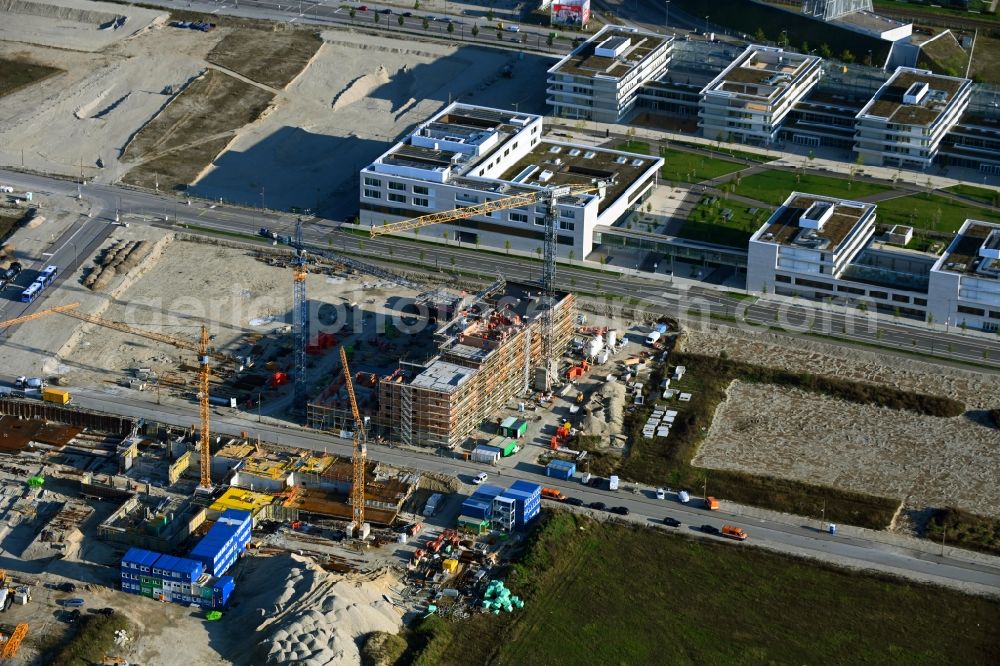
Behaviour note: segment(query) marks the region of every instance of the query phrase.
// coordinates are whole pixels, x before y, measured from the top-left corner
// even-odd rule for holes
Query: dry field
[[[1000,487],[996,482],[996,470],[1000,468],[1000,430],[966,416],[954,418],[936,418],[908,412],[852,403],[791,388],[735,381],[729,388],[726,401],[719,406],[710,429],[693,463],[698,466],[774,475],[847,490],[899,498],[913,508],[955,506],[982,515],[1000,515]]]
[[[1000,374],[978,372],[868,351],[841,347],[823,342],[794,339],[768,333],[747,333],[721,326],[718,331],[696,333],[686,338],[683,345],[686,352],[716,356],[724,350],[732,359],[799,372],[806,372],[887,386],[903,390],[949,397],[965,403],[968,409],[977,410],[996,408],[1000,399]]]

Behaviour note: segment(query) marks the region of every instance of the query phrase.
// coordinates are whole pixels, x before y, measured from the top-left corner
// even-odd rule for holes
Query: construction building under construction
[[[546,306],[537,286],[498,281],[496,290],[489,290],[459,305],[446,321],[433,322],[436,354],[424,362],[399,361],[392,370],[368,383],[370,399],[362,401],[362,415],[368,418],[371,435],[406,444],[456,448],[485,420],[491,418],[513,398],[525,394],[533,384],[536,371],[543,366],[543,311]],[[322,400],[308,404],[308,423],[311,428],[348,431],[353,421],[345,390],[335,381],[322,395]],[[554,355],[558,358],[570,343],[575,319],[575,300],[571,293],[555,293],[551,307]],[[367,382],[359,381],[357,388],[363,391]]]

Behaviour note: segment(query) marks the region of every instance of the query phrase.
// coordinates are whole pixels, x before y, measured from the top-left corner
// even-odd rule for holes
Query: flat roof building
[[[583,258],[591,252],[594,226],[611,224],[640,207],[654,187],[662,158],[544,140],[542,116],[452,103],[360,171],[360,224],[373,226],[521,194],[540,193],[555,185],[590,185],[603,180],[612,184],[592,193],[563,197],[557,202],[559,221],[556,235],[559,255]],[[545,201],[535,204],[490,213],[427,228],[420,233],[454,238],[460,241],[537,252],[545,240]]]
[[[966,220],[947,250],[938,260],[932,269],[929,293],[931,303],[930,312],[937,322],[993,332],[1000,330],[1000,224],[971,220]]]
[[[856,117],[855,150],[865,164],[880,166],[895,166],[912,169],[924,169],[934,161],[943,138],[959,121],[968,106],[971,93],[971,79],[934,74],[930,71],[900,67],[861,110]]]
[[[552,114],[561,117],[613,123],[625,122],[632,116],[641,84],[657,79],[664,74],[669,66],[673,44],[673,37],[621,26],[607,25],[548,70],[547,102],[553,109]]]
[[[822,73],[820,57],[798,54],[767,46],[751,45],[702,90],[699,112],[699,123],[704,137],[755,145],[768,145],[776,141],[783,121],[792,109],[819,81]]]

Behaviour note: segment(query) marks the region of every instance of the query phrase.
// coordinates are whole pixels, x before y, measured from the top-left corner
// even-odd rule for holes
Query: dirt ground
[[[162,23],[166,18],[166,13],[158,10],[119,4],[78,0],[0,0],[0,14],[4,15],[0,26],[0,40],[16,41],[33,45],[54,47],[71,51],[98,51],[144,31],[149,25]],[[117,17],[127,17],[125,24],[116,29],[111,25]]]
[[[389,37],[341,31],[322,32],[324,43],[306,70],[282,92],[268,116],[248,126],[192,188],[195,193],[211,198],[286,209],[292,206],[320,209],[324,215],[343,220],[357,210],[357,171],[386,150],[406,132],[452,100],[508,109],[517,104],[520,111],[544,113],[544,87],[535,84],[543,79],[552,59],[527,54],[519,61],[506,51],[414,41],[405,42]],[[507,62],[514,63],[514,76],[508,80],[497,75]]]
[[[726,326],[716,331],[695,333],[685,338],[683,345],[685,350],[694,353],[717,355],[723,350],[735,360],[883,385],[903,390],[950,397],[965,403],[967,409],[978,410],[996,408],[1000,393],[1000,374],[978,372],[870,351],[842,347],[821,342],[789,338],[768,333],[747,333]]]
[[[971,415],[949,418],[936,418],[907,412],[852,403],[791,388],[734,381],[728,391],[728,398],[719,408],[694,464],[700,466],[775,475],[854,491],[901,498],[910,508],[954,506],[985,516],[1000,516],[1000,487],[996,482],[996,470],[1000,468],[1000,430]]]

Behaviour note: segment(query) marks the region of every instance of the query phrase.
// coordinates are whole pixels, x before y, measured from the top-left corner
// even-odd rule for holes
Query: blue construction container
[[[540,496],[542,486],[538,484],[522,480],[517,480],[510,486],[509,490],[523,492],[532,495],[536,495]]]
[[[506,491],[505,496],[515,499],[515,527],[522,528],[540,513],[541,501],[541,486],[527,481],[518,480]]]
[[[504,489],[500,487],[491,485],[481,485],[472,495],[473,498],[479,498],[485,501],[492,501],[492,499],[504,493]]]
[[[480,519],[489,519],[492,514],[492,500],[485,500],[474,497],[471,497],[463,502],[461,508],[460,514],[473,518]]]
[[[161,555],[152,568],[152,576],[164,580],[189,583],[195,583],[205,570],[202,562],[191,559],[177,557],[169,555]]]
[[[218,579],[213,586],[213,608],[220,609],[225,607],[235,587],[234,579],[229,576],[223,576]]]
[[[223,512],[209,531],[190,553],[190,557],[203,563],[206,571],[213,576],[220,576],[232,565],[244,550],[249,541],[252,527],[252,513],[245,511],[229,509]]]
[[[152,567],[162,554],[156,552],[135,547],[131,547],[122,558],[121,565],[121,570],[134,570],[146,573],[150,572]]]
[[[567,480],[570,479],[575,475],[576,471],[575,463],[561,460],[552,460],[546,467],[546,476]]]

